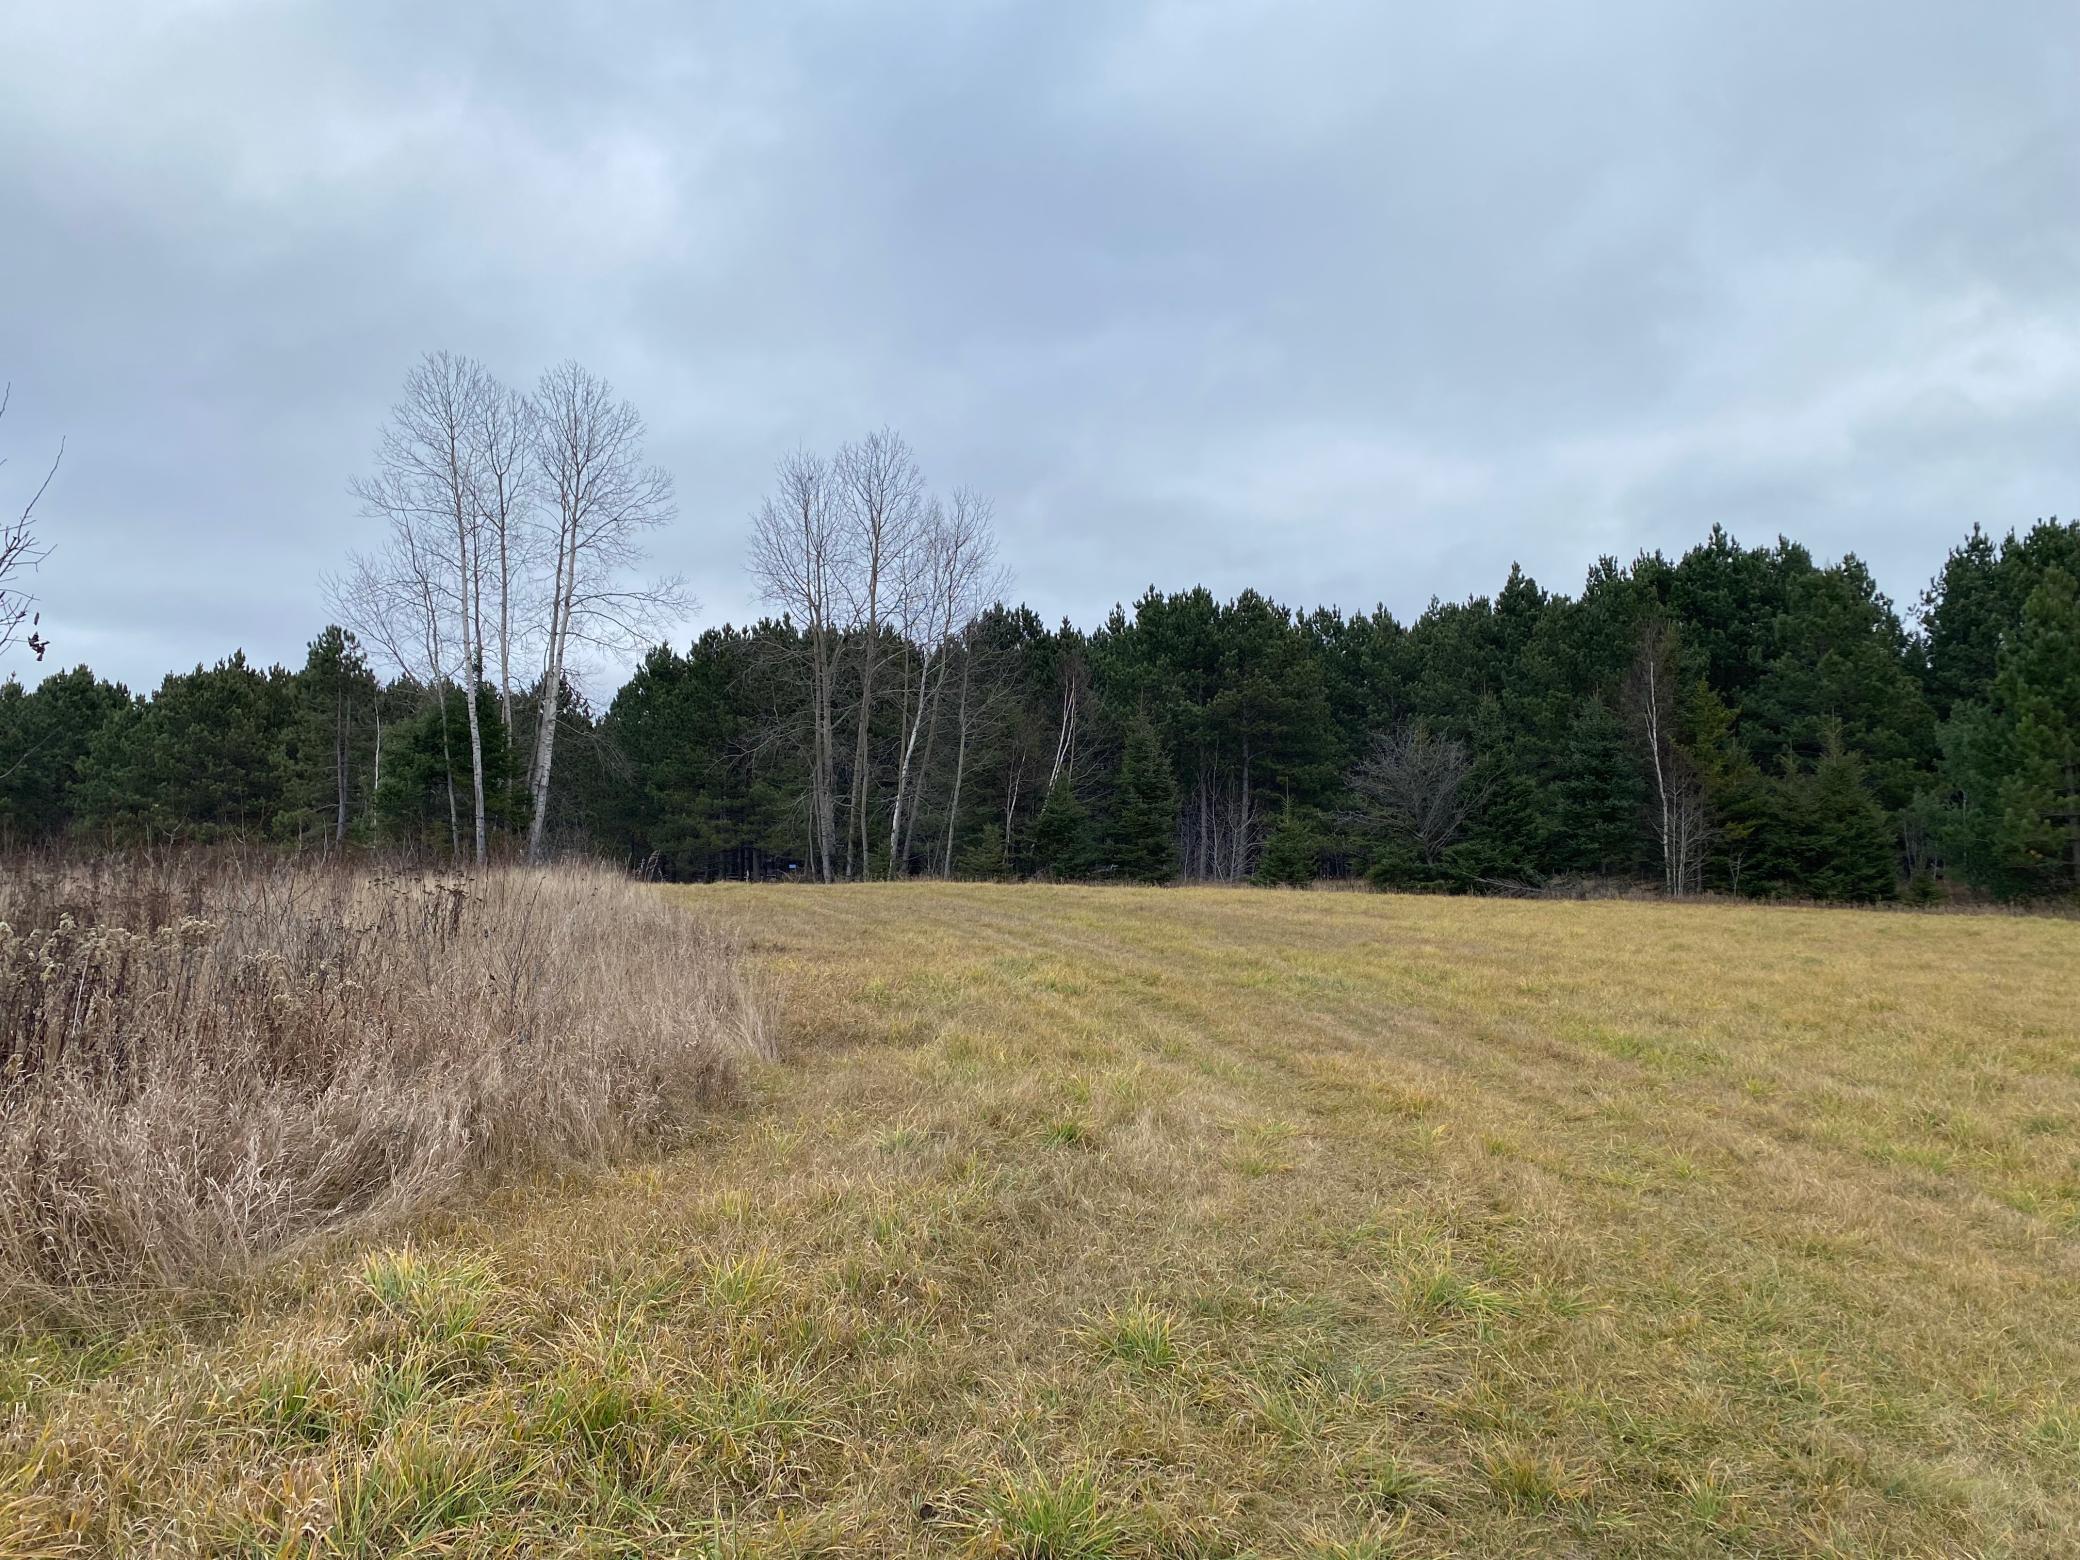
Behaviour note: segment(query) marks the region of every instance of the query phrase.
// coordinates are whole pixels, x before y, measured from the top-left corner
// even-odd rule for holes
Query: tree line
[[[0,828],[16,840],[251,837],[325,851],[380,843],[463,860],[573,848],[608,853],[668,877],[791,876],[821,881],[918,876],[1295,883],[1329,875],[1441,891],[1562,891],[1600,881],[1645,881],[1666,891],[1866,901],[1967,889],[2017,901],[2080,895],[2080,524],[2050,520],[1998,540],[1974,528],[1904,618],[1855,557],[1826,564],[1792,541],[1745,547],[1717,527],[1677,558],[1598,559],[1576,593],[1548,592],[1516,568],[1492,595],[1431,604],[1413,620],[1153,588],[1091,629],[1049,623],[1009,598],[987,500],[970,489],[935,494],[903,438],[885,429],[830,453],[790,455],[752,519],[749,565],[768,615],[704,632],[683,649],[654,639],[687,602],[676,581],[640,579],[643,534],[673,518],[671,478],[642,459],[642,419],[602,381],[567,363],[521,395],[468,361],[435,354],[415,368],[356,493],[374,534],[330,587],[338,613],[294,670],[231,658],[135,695],[80,668],[0,688]],[[651,643],[632,676],[603,702],[587,696],[588,656]]]

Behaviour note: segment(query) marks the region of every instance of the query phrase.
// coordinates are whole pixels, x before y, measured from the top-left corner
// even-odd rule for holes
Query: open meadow
[[[1190,1556],[1253,1555],[2062,1555],[2080,1546],[2080,925],[2068,920],[1630,903],[1546,903],[1322,893],[910,885],[655,890],[746,947],[780,1044],[679,1148],[611,1168],[544,1171],[374,1235],[332,1236],[209,1296],[18,1327],[0,1353],[0,1555],[148,1553]]]

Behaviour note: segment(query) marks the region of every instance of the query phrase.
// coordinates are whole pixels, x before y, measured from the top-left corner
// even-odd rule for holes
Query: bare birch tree
[[[1673,627],[1658,620],[1644,628],[1624,690],[1626,709],[1642,749],[1652,785],[1650,803],[1653,831],[1661,848],[1665,891],[1678,898],[1701,887],[1709,827],[1701,779],[1677,740],[1679,681],[1679,644]]]
[[[834,476],[827,462],[800,451],[780,462],[774,494],[764,501],[754,518],[750,568],[767,603],[798,625],[808,700],[805,741],[810,787],[808,802],[811,844],[816,874],[825,883],[833,882],[836,841],[835,689],[844,642],[839,621],[842,559]]]
[[[1065,776],[1073,778],[1077,744],[1084,707],[1089,693],[1089,668],[1069,624],[1065,617],[1060,641],[1066,648],[1058,661],[1057,676],[1059,717],[1045,794],[1052,794],[1055,784]]]
[[[1480,801],[1473,783],[1474,761],[1464,743],[1432,734],[1421,722],[1412,722],[1375,738],[1372,751],[1355,770],[1350,784],[1358,805],[1355,822],[1411,847],[1427,867],[1435,868]]]
[[[472,792],[472,856],[478,867],[486,863],[488,850],[484,748],[476,693],[483,676],[481,625],[483,515],[478,501],[484,473],[478,444],[485,404],[500,395],[499,387],[476,361],[443,352],[427,354],[406,377],[404,392],[379,440],[374,473],[351,484],[367,515],[387,521],[397,542],[390,554],[425,598],[425,611],[445,623],[458,652],[454,666],[432,666],[436,679],[449,676],[464,694]]]
[[[997,566],[992,507],[980,494],[963,487],[955,491],[949,507],[931,506],[918,551],[915,622],[909,634],[918,652],[916,698],[902,734],[889,836],[889,875],[894,878],[904,871],[925,775],[929,773],[948,661],[955,648],[956,634],[1001,589],[1005,579]],[[920,731],[926,732],[922,763],[914,765]]]
[[[951,877],[962,787],[964,782],[968,750],[975,733],[974,704],[972,700],[974,666],[978,652],[975,624],[972,620],[963,627],[957,648],[961,669],[954,714],[956,753],[946,817],[940,872],[943,877]]]
[[[925,515],[922,477],[912,452],[899,434],[885,428],[839,450],[833,469],[842,527],[845,567],[841,570],[852,629],[859,647],[851,803],[847,829],[845,875],[853,876],[855,847],[860,876],[871,872],[872,726],[879,674],[889,654],[884,634],[907,585]]]
[[[48,556],[49,548],[41,542],[34,526],[34,512],[46,493],[62,461],[64,446],[62,440],[48,470],[19,512],[0,519],[0,655],[20,641],[41,662],[49,646],[39,630],[40,616],[34,609],[35,598],[26,593],[20,582],[22,576],[31,572]],[[0,387],[0,420],[4,420],[11,398],[11,384]],[[0,468],[7,463],[0,457]]]
[[[954,659],[962,658],[960,733],[954,784],[955,807],[980,701],[971,701],[973,666],[960,652],[968,624],[1002,586],[988,502],[970,489],[957,490],[945,506],[928,497],[915,457],[901,436],[884,428],[840,449],[830,462],[800,451],[779,463],[774,491],[756,511],[748,566],[767,605],[778,610],[797,632],[775,642],[803,705],[777,710],[773,737],[798,745],[806,759],[808,820],[814,875],[826,882],[873,873],[876,825],[886,809],[886,872],[901,876],[911,859]],[[840,692],[853,698],[840,849]],[[893,757],[877,753],[876,723],[894,714]],[[936,845],[926,846],[929,858],[944,859]],[[892,768],[892,787],[880,783]]]
[[[691,604],[678,579],[638,581],[630,573],[644,561],[643,534],[667,524],[676,513],[672,477],[643,459],[644,422],[632,404],[616,396],[611,385],[570,360],[543,373],[533,399],[531,423],[552,583],[548,594],[538,723],[529,779],[533,806],[528,843],[528,860],[541,860],[551,790],[558,719],[564,685],[585,650],[625,651],[646,641]]]
[[[540,604],[529,590],[534,574],[537,532],[532,522],[538,477],[534,454],[533,408],[523,394],[503,384],[491,384],[478,402],[474,423],[473,497],[483,536],[478,596],[487,587],[494,597],[489,631],[493,637],[501,718],[509,735],[513,726],[513,667],[526,648],[528,626]],[[486,630],[480,605],[476,638],[481,649]]]

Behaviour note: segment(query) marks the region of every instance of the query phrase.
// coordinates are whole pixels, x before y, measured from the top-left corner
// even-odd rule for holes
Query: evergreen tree
[[[1095,834],[1089,814],[1065,773],[1049,791],[1033,827],[1028,849],[1033,874],[1064,880],[1077,880],[1089,877],[1096,868]]]
[[[1952,554],[1920,600],[1920,615],[1925,635],[1926,682],[1936,714],[1946,720],[1990,698],[2001,644],[2019,630],[2026,602],[2053,568],[2080,579],[2080,523],[2053,520],[2039,522],[2021,537],[2011,532],[1997,547],[1978,526]]]
[[[1465,890],[1481,880],[1529,884],[1538,882],[1550,869],[1542,851],[1553,799],[1540,781],[1544,755],[1535,736],[1509,720],[1502,697],[1490,692],[1479,700],[1473,713],[1471,747],[1477,758],[1469,788],[1479,799],[1462,838],[1452,844],[1445,855],[1455,887]]]
[[[103,723],[82,766],[81,809],[87,821],[105,826],[115,837],[262,838],[273,836],[285,807],[286,781],[297,765],[300,746],[295,711],[295,681],[284,668],[257,669],[239,652],[216,666],[168,676],[149,702],[137,708],[134,718]]]
[[[72,825],[81,803],[79,788],[88,757],[103,728],[132,714],[132,701],[124,688],[99,681],[85,665],[48,676],[31,692],[12,678],[0,686],[0,833],[18,842],[59,837]]]
[[[1810,779],[1806,888],[1811,897],[1823,900],[1861,902],[1892,899],[1897,891],[1894,824],[1868,788],[1860,759],[1844,746],[1838,729],[1829,734],[1825,750]]]
[[[444,687],[433,694],[410,717],[391,726],[384,738],[381,772],[374,803],[377,824],[382,837],[393,844],[408,844],[443,856],[460,851],[468,804],[466,768],[457,786],[457,757],[466,765],[467,757],[459,752],[454,736],[461,720],[458,691]]]
[[[295,677],[296,754],[285,779],[285,805],[276,832],[301,839],[308,835],[339,846],[357,824],[356,796],[368,786],[370,734],[379,688],[354,635],[332,624],[310,643],[304,667]]]
[[[664,645],[652,650],[611,703],[601,726],[610,768],[596,819],[598,833],[637,863],[653,858],[664,876],[677,879],[736,874],[757,865],[759,856],[783,857],[807,870],[807,851],[788,815],[788,792],[775,784],[772,772],[786,755],[759,751],[760,728],[771,698],[789,693],[795,685],[765,676],[784,625],[763,622],[756,630],[710,629],[682,656]]]
[[[470,760],[466,747],[455,739],[467,727],[462,689],[446,685],[413,715],[386,732],[374,808],[380,832],[386,839],[445,855],[468,852],[473,831]],[[520,771],[494,688],[481,684],[476,694],[486,776],[514,776]],[[487,826],[516,849],[526,835],[532,801],[525,786],[510,780],[487,791]]]
[[[1260,886],[1287,886],[1304,887],[1313,883],[1318,875],[1319,851],[1314,832],[1289,799],[1283,809],[1279,823],[1268,838],[1260,855],[1254,879]]]
[[[1138,882],[1167,882],[1176,875],[1177,788],[1175,778],[1152,724],[1145,718],[1137,718],[1127,731],[1107,845],[1110,862],[1121,877]]]
[[[1772,634],[1767,664],[1753,691],[1740,700],[1742,736],[1755,760],[1768,769],[1790,755],[1801,764],[1816,763],[1827,745],[1827,730],[1839,725],[1841,740],[1862,758],[1871,788],[1888,811],[1906,806],[1937,751],[1934,725],[1907,638],[1892,608],[1859,560],[1847,556],[1831,569],[1805,569],[1789,582]]]
[[[1953,850],[1966,879],[2007,899],[2080,893],[2080,589],[2065,570],[2051,567],[2027,600],[2019,630],[2000,646],[1997,672],[1987,704],[1967,709],[1952,722],[1948,771],[1960,798]]]
[[[1925,685],[1936,715],[1947,720],[1962,706],[1984,699],[1995,674],[2000,639],[2013,620],[2015,603],[2009,601],[2000,558],[1992,541],[1976,523],[1967,539],[1950,553],[1942,571],[1922,595],[1921,611],[1925,648]]]
[[[1622,720],[1600,699],[1586,696],[1577,703],[1567,731],[1559,775],[1550,788],[1546,852],[1552,871],[1621,876],[1637,870],[1643,847],[1641,823],[1645,815],[1646,799],[1642,771]]]
[[[1745,794],[1755,825],[1744,885],[1750,892],[1829,901],[1865,902],[1894,897],[1898,883],[1892,819],[1870,791],[1860,757],[1843,743],[1839,726],[1823,733],[1823,754],[1809,769],[1786,757],[1778,774]]]

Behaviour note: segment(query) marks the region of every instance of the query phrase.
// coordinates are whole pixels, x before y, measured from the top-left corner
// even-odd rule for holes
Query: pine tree
[[[1806,891],[1815,899],[1863,902],[1894,898],[1897,888],[1893,824],[1868,788],[1860,759],[1844,746],[1838,727],[1829,731],[1826,747],[1810,778],[1809,791]]]
[[[1078,880],[1089,876],[1095,867],[1094,834],[1089,814],[1065,774],[1050,790],[1034,825],[1029,846],[1033,873],[1064,880]]]
[[[259,669],[238,652],[213,666],[166,677],[149,702],[136,707],[133,717],[105,723],[96,734],[81,770],[82,813],[114,834],[134,838],[164,833],[198,841],[223,837],[264,838],[277,833],[284,807],[285,780],[297,763],[295,681],[281,667]]]
[[[467,770],[459,768],[454,733],[464,718],[459,689],[445,686],[408,717],[391,725],[385,735],[380,778],[374,796],[374,810],[383,838],[441,854],[459,850],[457,794],[468,782]]]
[[[1577,704],[1566,732],[1560,773],[1548,793],[1550,818],[1546,853],[1554,870],[1614,875],[1634,872],[1643,854],[1641,822],[1645,815],[1646,799],[1640,765],[1630,745],[1624,724],[1601,699],[1583,698]]]
[[[1318,847],[1314,832],[1288,799],[1278,825],[1265,843],[1253,879],[1260,886],[1307,886],[1315,880],[1318,870]]]
[[[1165,883],[1176,875],[1177,788],[1170,764],[1151,723],[1145,717],[1137,719],[1128,729],[1119,776],[1116,804],[1108,837],[1108,854],[1120,877],[1132,881]]]
[[[1987,705],[1961,713],[1950,734],[1950,776],[1962,799],[1953,850],[1969,880],[2005,898],[2080,893],[2080,590],[2067,572],[2052,567],[2029,596],[2019,628],[2000,648],[1998,669]]]
[[[378,689],[354,634],[332,624],[310,642],[304,667],[295,676],[295,707],[292,717],[293,752],[285,779],[286,805],[275,823],[278,834],[344,844],[355,822],[356,786],[365,787],[365,735],[372,721]]]
[[[81,777],[102,728],[120,725],[135,713],[127,690],[98,680],[85,665],[47,676],[32,693],[12,678],[0,685],[0,833],[16,841],[60,837],[72,823],[82,808]]]
[[[754,750],[761,713],[793,694],[792,684],[772,674],[788,660],[784,628],[767,622],[750,631],[707,629],[683,656],[666,645],[653,649],[613,700],[602,722],[602,742],[617,764],[611,782],[600,786],[592,827],[636,863],[651,859],[666,878],[680,879],[741,870],[759,852],[796,861],[806,873],[812,859],[787,791],[774,787],[775,762]],[[584,781],[587,765],[573,763],[572,785]]]

